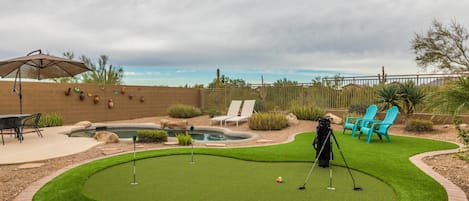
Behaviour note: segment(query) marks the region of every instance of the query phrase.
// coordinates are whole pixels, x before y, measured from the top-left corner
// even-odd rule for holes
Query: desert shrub
[[[351,113],[365,114],[366,110],[368,106],[367,104],[361,103],[354,103],[356,104],[351,104],[348,108],[348,112]]]
[[[62,126],[63,124],[63,116],[58,114],[52,113],[50,114],[42,114],[40,120],[39,118],[38,126],[41,127],[47,127]]]
[[[408,119],[405,126],[405,130],[408,131],[414,131],[418,132],[429,131],[433,131],[433,122],[429,120],[412,119]]]
[[[179,144],[184,146],[191,145],[193,143],[192,140],[191,136],[186,132],[184,135],[184,133],[176,134],[176,138],[178,139]]]
[[[462,160],[468,161],[469,163],[469,152],[467,151],[465,152],[459,152],[454,154],[456,157]]]
[[[267,112],[268,110],[266,105],[263,101],[259,100],[256,100],[254,108],[255,111],[260,112]]]
[[[212,119],[212,117],[222,115],[222,112],[218,110],[214,109],[210,109],[206,112]]]
[[[300,120],[311,120],[315,121],[324,116],[325,115],[325,111],[320,108],[316,106],[297,106],[291,108],[290,111],[292,113]]]
[[[202,115],[202,111],[198,108],[193,106],[180,104],[176,104],[171,106],[170,106],[167,111],[169,116],[173,117],[174,118],[189,118],[197,116]]]
[[[162,130],[137,130],[137,134],[138,142],[147,143],[154,142],[158,143],[162,142],[166,142],[168,139],[168,134],[166,131]]]
[[[249,127],[254,130],[279,130],[287,127],[288,125],[288,121],[285,115],[280,113],[256,113],[251,116],[249,120]]]

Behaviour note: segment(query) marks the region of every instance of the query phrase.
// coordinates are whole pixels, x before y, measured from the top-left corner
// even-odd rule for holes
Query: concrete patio
[[[92,138],[71,138],[64,134],[75,128],[79,128],[76,126],[63,126],[61,127],[43,128],[42,130],[43,138],[39,137],[36,133],[30,133],[24,134],[24,141],[20,142],[12,136],[8,135],[4,135],[5,145],[0,145],[0,151],[4,154],[0,154],[0,164],[9,164],[30,162],[65,156],[77,153],[87,150],[101,143]]]

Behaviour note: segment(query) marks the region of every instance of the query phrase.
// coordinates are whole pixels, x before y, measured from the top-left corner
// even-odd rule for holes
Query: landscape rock
[[[294,114],[290,113],[286,116],[286,117],[288,121],[288,125],[290,126],[298,124],[299,122],[297,118]]]
[[[41,167],[45,164],[43,163],[24,163],[26,164],[19,165],[18,168],[20,169],[24,169],[37,168]]]
[[[119,142],[119,138],[117,134],[107,131],[100,131],[96,132],[94,137],[97,141],[104,142],[107,144],[110,143],[117,143]]]
[[[81,121],[76,123],[75,122],[75,126],[80,126],[84,128],[88,128],[92,126],[92,123],[89,121]]]
[[[176,121],[172,121],[164,119],[161,119],[160,122],[161,128],[163,129],[167,127],[168,128],[175,129],[173,128],[187,129],[189,124],[187,120]]]
[[[167,123],[171,120],[165,119],[161,119],[160,122],[160,126],[163,130],[164,127],[166,127]]]
[[[334,124],[341,125],[343,121],[344,120],[340,117],[336,115],[331,113],[328,113],[324,116],[327,116],[331,118],[331,123]]]

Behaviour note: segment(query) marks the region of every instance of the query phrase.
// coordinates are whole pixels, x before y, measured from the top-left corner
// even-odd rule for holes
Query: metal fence
[[[395,82],[401,83],[409,81],[415,82],[414,83],[419,86],[423,85],[438,86],[442,85],[448,81],[453,80],[460,76],[460,74],[419,74],[397,75],[388,75],[384,74],[384,75],[379,74],[376,76],[362,76],[348,77],[326,78],[321,81],[325,84],[332,83],[339,81],[341,87],[345,87],[349,85],[357,85],[372,86],[385,83],[387,84],[392,83],[397,83]]]
[[[415,74],[413,75],[386,75],[326,78],[317,83],[299,83],[295,85],[290,84],[286,85],[265,83],[261,84],[251,84],[246,87],[240,87],[236,88],[232,87],[209,89],[203,90],[203,107],[208,110],[216,110],[224,112],[228,106],[231,100],[237,100],[256,99],[256,111],[287,110],[293,106],[304,105],[311,105],[318,106],[325,109],[346,109],[352,104],[372,104],[376,102],[376,91],[382,84],[413,82],[422,89],[427,92],[434,90],[438,87],[451,80],[457,79],[460,75],[452,74]],[[417,112],[423,112],[424,106],[417,108]]]

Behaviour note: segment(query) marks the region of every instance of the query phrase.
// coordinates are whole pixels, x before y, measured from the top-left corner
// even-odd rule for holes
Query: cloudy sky
[[[124,81],[128,84],[155,85],[173,85],[184,82],[191,84],[207,82],[215,76],[215,69],[220,68],[222,73],[232,78],[240,78],[254,83],[263,75],[267,81],[285,78],[307,82],[317,76],[339,73],[343,75],[376,75],[384,65],[388,74],[422,73],[415,63],[410,43],[415,33],[424,33],[434,19],[446,24],[455,21],[469,27],[469,1],[455,0],[355,0],[351,1],[327,0],[192,0],[110,0],[106,1],[92,0],[39,0],[35,1],[17,0],[1,0],[0,5],[0,60],[24,55],[33,50],[40,49],[55,56],[71,50],[77,55],[86,55],[95,60],[101,54],[109,55],[111,64],[123,67],[126,73]]]

